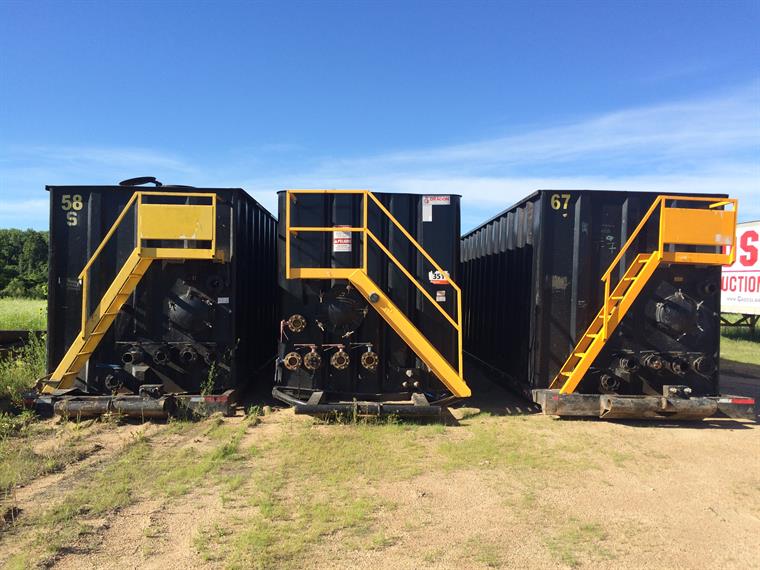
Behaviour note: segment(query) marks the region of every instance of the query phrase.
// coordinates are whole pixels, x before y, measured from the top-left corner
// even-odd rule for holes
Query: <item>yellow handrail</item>
[[[87,335],[86,327],[88,318],[87,309],[87,298],[89,286],[88,271],[101,253],[121,223],[132,206],[136,204],[137,208],[143,203],[143,197],[148,196],[210,198],[212,206],[215,211],[217,195],[212,193],[169,192],[151,191],[139,191],[133,193],[129,200],[83,268],[78,276],[82,283],[81,331],[82,339]],[[212,239],[211,250],[216,252],[216,216],[212,216]],[[138,213],[135,240],[140,236],[140,218]]]
[[[664,196],[659,196],[652,204],[647,212],[637,226],[617,255],[601,279],[603,281],[608,279],[613,271],[617,266],[622,257],[636,238],[648,221],[656,209],[661,205]]]
[[[659,209],[658,248],[651,254],[656,255],[662,260],[664,253],[663,211],[667,206],[667,201],[673,200],[695,202],[710,202],[708,208],[712,209],[729,205],[733,206],[734,216],[738,207],[737,199],[694,196],[659,195],[654,201],[601,278],[604,283],[605,296],[602,313],[603,323],[603,339],[608,340],[608,325],[614,305],[610,306],[611,286],[611,275],[623,257],[654,213]],[[732,244],[730,255],[730,264],[735,260],[736,247]]]
[[[285,236],[286,278],[290,279],[292,274],[291,259],[291,234],[301,232],[313,232],[322,233],[340,231],[362,233],[362,270],[366,273],[368,269],[368,245],[370,238],[381,250],[403,273],[457,331],[458,343],[458,369],[461,377],[463,373],[462,309],[461,289],[406,229],[377,198],[370,190],[291,189],[286,191],[285,217],[286,229]],[[381,211],[439,273],[447,276],[447,282],[457,294],[457,316],[456,321],[436,302],[430,294],[377,237],[369,228],[368,215],[369,198],[373,201]],[[346,227],[291,226],[291,196],[298,194],[323,194],[362,195],[362,226]]]

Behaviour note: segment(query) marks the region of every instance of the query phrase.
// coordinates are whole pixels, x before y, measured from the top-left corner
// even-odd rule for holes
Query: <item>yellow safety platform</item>
[[[222,260],[221,252],[217,251],[216,232],[216,217],[217,195],[212,193],[166,192],[142,192],[133,195],[79,275],[82,287],[82,323],[80,332],[48,380],[43,382],[42,393],[49,393],[73,387],[77,376],[108,331],[122,308],[132,294],[154,260],[180,260],[193,259]],[[89,283],[89,270],[130,211],[134,211],[135,221],[135,247],[100,300],[94,311],[88,315],[87,306]],[[206,202],[202,204],[177,203],[183,201]]]
[[[439,265],[396,219],[370,190],[288,190],[286,198],[286,236],[286,279],[347,279],[455,397],[469,397],[471,392],[463,376],[462,339],[462,313],[461,290],[457,284],[449,279],[449,283],[457,295],[457,317],[453,318],[434,300],[432,296],[399,261],[368,227],[368,210],[370,202],[394,225],[438,272],[445,273]],[[371,240],[388,258],[438,310],[445,319],[457,332],[458,344],[458,367],[452,366],[412,322],[377,285],[368,274],[368,247]],[[354,268],[295,268],[291,266],[290,249],[291,235],[301,232],[333,232],[337,229],[342,232],[357,232],[362,234],[362,266]],[[291,204],[297,194],[350,194],[362,196],[363,218],[362,227],[301,227],[291,226]]]
[[[737,214],[737,201],[733,199],[720,199],[704,197],[663,195],[657,198],[602,277],[605,287],[604,304],[561,368],[551,384],[550,389],[559,389],[561,394],[569,394],[574,392],[612,334],[658,267],[663,263],[706,265],[729,265],[734,262],[735,252],[734,246]],[[655,215],[659,214],[659,236],[657,250],[637,254],[620,279],[613,287],[612,276],[641,231]],[[678,250],[684,246],[707,246],[714,251],[694,252]],[[682,207],[689,203],[706,207]],[[669,206],[676,201],[680,207]]]

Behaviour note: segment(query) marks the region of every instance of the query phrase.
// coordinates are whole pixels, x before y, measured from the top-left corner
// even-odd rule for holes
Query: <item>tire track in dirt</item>
[[[97,531],[97,539],[59,556],[51,567],[62,570],[73,570],[109,568],[122,569],[141,568],[163,570],[175,570],[216,567],[214,560],[204,560],[195,542],[199,533],[218,526],[222,527],[234,517],[245,517],[253,508],[242,501],[224,502],[222,485],[216,484],[208,487],[198,487],[179,497],[141,500],[115,513],[111,513]],[[244,453],[251,447],[275,440],[294,424],[291,411],[269,414],[247,428],[238,448]],[[180,440],[153,442],[154,449],[167,445],[192,445],[208,450],[214,443],[198,437],[196,432]],[[226,425],[241,425],[249,419],[241,416],[223,419]],[[236,471],[245,472],[251,470],[251,460],[244,460],[234,466]]]

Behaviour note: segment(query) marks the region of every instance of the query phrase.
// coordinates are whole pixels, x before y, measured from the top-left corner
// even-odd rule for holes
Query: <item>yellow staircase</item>
[[[736,256],[734,248],[737,200],[678,196],[659,196],[627,241],[601,279],[605,284],[605,299],[602,307],[572,351],[551,384],[549,389],[559,389],[561,394],[569,394],[574,392],[618,325],[661,263],[712,265],[730,265]],[[655,251],[637,254],[617,284],[612,288],[612,276],[624,255],[634,242],[642,229],[657,211],[659,214],[659,234],[658,247]],[[678,251],[679,245],[720,247],[721,252],[700,252]],[[708,208],[674,207],[667,205],[675,201],[682,203],[701,203]],[[734,206],[731,210],[721,209],[728,205]]]
[[[463,377],[461,306],[461,289],[450,278],[448,283],[457,294],[457,319],[452,318],[408,270],[398,260],[368,227],[368,208],[371,201],[377,207],[441,275],[446,273],[372,193],[367,190],[288,190],[286,198],[286,278],[291,279],[345,279],[349,281],[454,396],[463,398],[471,396],[471,391]],[[361,227],[340,227],[338,231],[359,232],[363,234],[363,262],[360,268],[292,268],[290,258],[290,245],[291,235],[301,232],[334,232],[337,228],[315,227],[291,227],[291,204],[297,194],[353,194],[363,196],[363,222]],[[369,241],[373,242],[402,272],[441,314],[456,331],[458,336],[458,368],[454,368],[408,318],[377,285],[367,273],[367,255]]]
[[[108,331],[125,303],[132,294],[154,260],[167,259],[179,260],[188,259],[223,260],[216,246],[216,194],[208,193],[136,192],[127,204],[79,275],[82,285],[82,328],[49,379],[43,382],[42,393],[49,393],[70,388],[74,385],[77,377]],[[106,291],[92,314],[87,313],[87,297],[89,281],[89,270],[132,207],[136,217],[136,246],[127,259]],[[161,242],[172,242],[169,247],[163,247]],[[189,202],[205,202],[201,204],[193,204]],[[187,203],[176,203],[184,199]]]

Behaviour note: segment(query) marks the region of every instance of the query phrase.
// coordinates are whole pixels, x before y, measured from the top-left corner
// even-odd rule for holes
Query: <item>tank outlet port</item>
[[[716,366],[714,361],[711,357],[703,355],[698,357],[693,361],[692,366],[694,370],[698,373],[702,375],[710,375],[716,370]]]
[[[289,370],[294,371],[301,367],[302,361],[302,356],[297,352],[293,351],[285,355],[283,362],[285,367]]]
[[[370,371],[375,371],[379,363],[379,358],[378,354],[369,350],[363,353],[360,358],[361,364],[364,368]]]
[[[322,365],[322,359],[321,355],[317,352],[315,348],[312,348],[303,358],[303,363],[304,367],[308,369],[313,371],[319,369]]]
[[[299,314],[294,314],[287,319],[286,323],[289,330],[294,333],[299,333],[306,329],[307,323],[305,317]]]
[[[181,349],[179,354],[181,362],[186,364],[190,364],[194,362],[198,359],[198,354],[196,350],[190,346],[186,346]]]
[[[343,370],[349,367],[350,362],[350,358],[347,352],[341,348],[336,352],[332,356],[330,360],[331,365],[338,370]]]
[[[614,393],[619,391],[621,384],[620,379],[613,375],[604,373],[600,376],[599,385],[600,391],[603,393]]]
[[[141,364],[145,359],[145,353],[140,347],[134,346],[122,354],[121,360],[123,364],[128,365],[134,365]]]
[[[642,364],[646,367],[652,370],[658,371],[662,369],[664,365],[664,361],[659,355],[655,354],[646,354],[642,359]]]
[[[106,389],[113,393],[117,392],[123,385],[122,379],[116,374],[108,374],[104,380],[104,385]]]
[[[668,363],[668,367],[672,373],[678,376],[684,376],[688,370],[689,366],[687,362],[683,358],[675,357]]]
[[[161,365],[168,363],[170,358],[170,351],[168,347],[159,347],[153,352],[152,359],[154,363]]]
[[[636,358],[632,356],[624,356],[619,358],[620,368],[628,372],[634,371],[639,368],[639,364]]]

